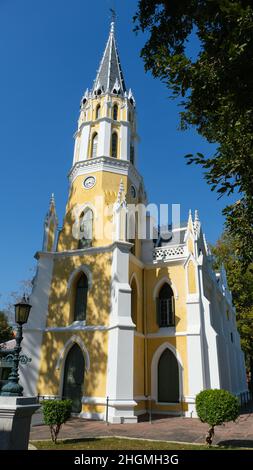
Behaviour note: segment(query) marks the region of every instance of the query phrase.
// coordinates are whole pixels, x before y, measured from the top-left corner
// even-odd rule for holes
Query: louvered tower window
[[[118,120],[118,107],[119,106],[115,105],[113,107],[113,118],[114,120]]]
[[[99,104],[96,109],[96,119],[99,119],[101,115],[101,107]]]
[[[97,152],[98,138],[98,134],[96,133],[93,135],[92,142],[91,157],[94,158],[97,156]]]
[[[112,156],[113,158],[117,158],[118,152],[118,138],[117,133],[114,132],[112,135]]]

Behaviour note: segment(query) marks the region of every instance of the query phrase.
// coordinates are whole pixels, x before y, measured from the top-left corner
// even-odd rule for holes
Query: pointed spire
[[[56,244],[56,233],[58,225],[58,220],[56,212],[55,201],[54,193],[52,193],[50,199],[49,208],[44,221],[44,228],[43,245],[42,250],[45,251],[54,251],[56,247],[55,242]]]
[[[118,54],[115,37],[115,13],[112,9],[112,19],[110,27],[110,31],[109,36],[105,49],[94,84],[92,92],[97,93],[103,93],[107,92],[111,93],[115,90],[118,95],[120,93],[124,95],[126,88]],[[115,89],[115,83],[118,86]]]
[[[198,210],[195,210],[194,219],[194,223],[193,223],[195,235],[199,236],[201,224],[199,218]]]
[[[54,193],[51,194],[50,203],[50,207],[53,206],[55,207],[55,198]]]
[[[124,192],[124,185],[122,180],[121,178],[120,182],[118,194],[117,198],[117,202],[119,205],[122,201],[122,197]]]
[[[53,215],[54,217],[57,222],[56,207],[55,202],[55,198],[54,193],[52,193],[50,199],[48,212],[46,214],[45,220],[45,224],[47,224],[49,220]]]
[[[191,209],[189,209],[188,222],[188,227],[192,222],[192,213]]]

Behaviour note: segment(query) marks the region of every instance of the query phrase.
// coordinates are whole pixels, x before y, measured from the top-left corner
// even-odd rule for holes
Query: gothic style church
[[[215,273],[212,269],[212,258],[204,237],[197,212],[194,217],[190,213],[187,223],[173,227],[167,241],[159,237],[155,243],[152,237],[138,237],[138,228],[129,236],[126,232],[128,207],[135,205],[147,205],[143,179],[137,170],[137,155],[138,137],[136,125],[136,104],[132,91],[126,88],[115,40],[113,21],[106,46],[92,89],[86,91],[81,101],[80,115],[76,132],[73,163],[69,175],[69,194],[63,226],[59,232],[54,197],[52,197],[49,210],[45,220],[43,246],[36,256],[38,264],[31,297],[32,309],[24,337],[23,351],[33,360],[20,371],[26,394],[41,395],[47,398],[66,397],[73,400],[73,413],[85,418],[105,419],[107,402],[109,421],[113,423],[136,422],[139,415],[152,408],[152,413],[178,414],[195,417],[195,395],[205,388],[225,388],[238,396],[247,390],[244,359],[236,326],[235,312],[227,285],[225,272]]]

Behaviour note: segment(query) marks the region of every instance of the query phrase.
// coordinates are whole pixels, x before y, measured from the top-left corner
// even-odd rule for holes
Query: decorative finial
[[[52,193],[51,196],[50,201],[50,205],[55,205],[55,200],[54,193]]]
[[[195,222],[198,222],[199,221],[199,217],[198,210],[195,210]]]
[[[191,209],[189,209],[188,222],[191,221],[192,221],[192,213]]]
[[[120,182],[118,194],[117,199],[117,203],[120,203],[121,201],[122,196],[124,191],[124,185],[122,180],[121,178]]]
[[[116,13],[114,9],[112,8],[110,8],[111,16],[111,28],[110,32],[113,33],[114,33],[114,30],[116,18]]]

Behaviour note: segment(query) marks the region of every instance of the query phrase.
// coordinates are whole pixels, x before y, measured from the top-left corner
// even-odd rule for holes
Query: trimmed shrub
[[[42,402],[42,409],[44,418],[44,422],[50,427],[50,431],[52,440],[56,445],[58,435],[60,431],[61,427],[69,418],[71,414],[72,402],[71,400],[46,400]]]
[[[206,443],[211,446],[214,434],[214,427],[230,421],[235,421],[239,414],[239,401],[234,395],[229,392],[225,390],[213,389],[201,391],[196,397],[196,410],[199,418],[202,422],[207,423],[210,427],[207,433],[206,438]]]

